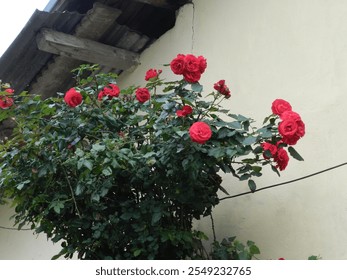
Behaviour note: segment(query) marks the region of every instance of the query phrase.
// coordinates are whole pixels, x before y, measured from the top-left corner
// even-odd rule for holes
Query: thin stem
[[[211,226],[213,234],[213,239],[215,243],[217,241],[216,237],[215,226],[213,216],[211,212],[210,216],[211,222]]]
[[[69,186],[72,197],[72,199],[74,203],[78,217],[81,218],[82,218],[81,214],[80,213],[77,205],[77,201],[76,201],[74,193],[70,182],[68,178],[68,176],[64,168],[62,168],[67,181]]]

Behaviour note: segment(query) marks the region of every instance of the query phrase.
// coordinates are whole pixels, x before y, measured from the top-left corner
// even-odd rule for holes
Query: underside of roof
[[[190,2],[189,0],[72,0],[51,0],[51,6],[49,11],[36,11],[12,44],[0,59],[0,79],[11,84],[16,91],[30,90],[34,94],[40,94],[46,97],[52,96],[59,92],[63,92],[72,85],[72,77],[71,70],[83,63],[96,63],[101,65],[104,71],[110,71],[118,74],[130,67],[139,63],[139,54],[158,38],[175,25],[176,12],[179,7]]]

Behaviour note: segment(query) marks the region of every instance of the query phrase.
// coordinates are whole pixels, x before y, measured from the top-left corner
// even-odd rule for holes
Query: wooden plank
[[[106,45],[92,40],[79,38],[75,36],[43,28],[37,36],[37,45],[40,50],[51,53],[75,59],[91,63],[96,63],[101,65],[124,70],[129,68],[132,66],[139,64],[139,59],[138,54],[130,51],[119,48]]]
[[[182,0],[178,1],[176,0],[176,3],[175,1],[161,0],[135,0],[133,1],[138,2],[146,4],[157,7],[164,8],[176,8],[182,5],[187,3],[191,3],[191,0],[185,0],[187,1]]]

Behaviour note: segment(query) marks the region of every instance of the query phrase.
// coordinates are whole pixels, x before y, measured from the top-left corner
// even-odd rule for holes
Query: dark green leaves
[[[256,183],[252,180],[248,180],[248,183],[249,189],[253,192],[257,191],[256,190]]]
[[[304,161],[304,160],[298,152],[291,146],[290,147],[289,145],[288,150],[291,156],[295,159],[299,161]]]

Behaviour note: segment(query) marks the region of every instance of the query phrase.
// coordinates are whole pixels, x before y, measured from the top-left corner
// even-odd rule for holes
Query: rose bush
[[[79,259],[164,259],[239,258],[248,259],[260,252],[251,240],[245,246],[231,238],[214,242],[213,251],[209,254],[202,248],[202,240],[207,238],[205,234],[193,228],[193,220],[209,215],[219,202],[219,191],[228,193],[222,185],[221,172],[228,173],[247,183],[252,192],[257,188],[253,178],[261,176],[263,167],[269,166],[278,174],[287,167],[289,159],[287,151],[297,160],[303,160],[292,146],[305,134],[305,128],[300,116],[291,111],[291,106],[273,105],[273,114],[267,117],[261,127],[255,127],[254,120],[239,114],[233,114],[221,106],[221,101],[230,97],[230,90],[223,79],[212,86],[216,90],[206,95],[198,82],[207,65],[205,57],[180,54],[170,62],[170,67],[175,74],[184,76],[182,80],[166,81],[160,78],[159,71],[150,70],[144,77],[147,85],[140,87],[119,88],[114,74],[87,74],[97,70],[95,66],[83,65],[74,71],[77,85],[58,97],[41,100],[40,96],[33,96],[25,92],[14,96],[5,85],[1,90],[1,102],[0,121],[10,118],[17,123],[11,138],[3,140],[0,150],[1,160],[0,194],[3,200],[12,200],[16,211],[15,220],[19,227],[28,224],[38,232],[44,232],[54,242],[61,241],[62,251],[55,257],[64,256],[70,259],[75,253]]]

